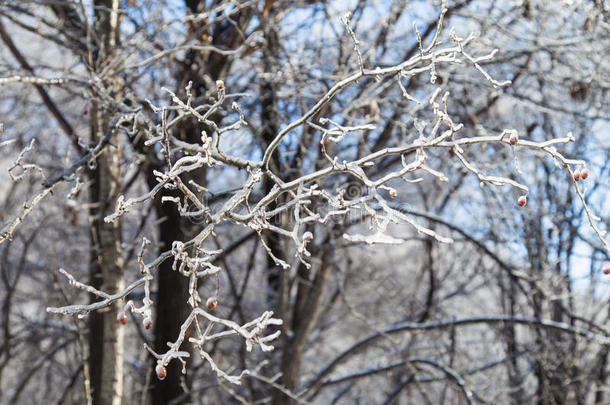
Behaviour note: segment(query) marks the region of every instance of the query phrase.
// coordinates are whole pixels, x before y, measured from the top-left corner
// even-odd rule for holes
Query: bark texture
[[[116,201],[122,190],[121,169],[121,137],[116,130],[111,140],[111,146],[105,148],[96,161],[96,167],[89,172],[93,182],[90,195],[92,206],[91,213],[91,236],[93,249],[91,260],[91,269],[92,285],[110,294],[122,291],[125,285],[121,241],[121,221],[104,222],[104,217],[112,213],[116,205]],[[123,396],[124,329],[117,322],[117,315],[122,309],[123,302],[119,301],[102,311],[91,315],[90,320],[90,355],[89,360],[91,377],[92,399],[94,405],[121,405]],[[95,2],[96,28],[102,43],[97,44],[96,63],[107,58],[118,44],[119,26],[119,0],[100,0]],[[91,125],[92,143],[97,143],[108,131],[113,130],[110,125],[113,112],[102,108],[94,102],[91,111]],[[116,90],[121,87],[116,78],[110,78],[104,83],[118,100],[120,94]]]

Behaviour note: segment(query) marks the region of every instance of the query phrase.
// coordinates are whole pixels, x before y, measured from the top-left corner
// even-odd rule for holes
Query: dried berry
[[[588,169],[585,168],[584,167],[580,173],[582,179],[584,180],[588,178],[589,174],[589,173]]]
[[[578,170],[577,170],[573,173],[573,177],[575,181],[579,181],[580,180],[582,175],[580,174],[582,173]]]
[[[311,242],[309,241],[313,240],[313,234],[310,232],[308,231],[303,234],[303,242]]]
[[[512,133],[509,138],[509,143],[513,145],[516,145],[518,142],[518,135],[516,133]]]
[[[165,379],[167,375],[167,371],[164,365],[158,364],[155,369],[156,374],[158,378],[158,379],[163,380]]]
[[[127,324],[128,320],[127,315],[126,316],[125,312],[120,312],[117,316],[117,320],[120,324],[124,325]]]
[[[211,297],[207,300],[206,304],[208,308],[212,310],[216,308],[217,308],[218,304],[217,298]]]
[[[149,330],[151,329],[153,325],[153,321],[152,321],[151,317],[148,316],[143,319],[143,325],[145,329]]]
[[[527,197],[524,195],[523,195],[519,197],[517,202],[520,207],[522,207],[526,205],[527,203]]]
[[[610,275],[610,265],[609,265],[605,267],[604,267],[602,271],[604,275]]]

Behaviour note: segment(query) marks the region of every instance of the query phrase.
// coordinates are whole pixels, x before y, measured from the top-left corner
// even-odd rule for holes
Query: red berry
[[[518,143],[518,138],[517,134],[513,133],[512,135],[511,133],[509,140],[510,144],[514,145]]]
[[[152,328],[153,324],[153,322],[151,318],[147,316],[143,320],[143,325],[145,328],[145,329],[149,330]]]
[[[217,298],[211,297],[207,300],[206,304],[208,308],[212,310],[216,308],[218,304]]]
[[[117,316],[117,320],[120,324],[124,325],[127,324],[128,320],[127,316],[124,312],[120,312]]]
[[[606,266],[608,267],[604,267],[602,271],[603,271],[603,274],[608,275],[610,275],[610,266]]]
[[[158,379],[163,380],[165,379],[167,375],[167,371],[164,365],[158,364],[155,369],[156,374],[158,378]]]
[[[84,116],[88,115],[88,110],[84,110],[83,113],[83,115],[86,115]]]
[[[205,304],[211,309],[216,309],[216,308],[218,305],[218,301],[216,298],[212,297],[209,297]]]
[[[527,197],[524,195],[523,195],[519,197],[517,202],[519,206],[523,207],[524,206],[527,204]]]
[[[580,180],[582,176],[580,171],[578,170],[576,170],[573,175],[573,177],[575,181],[579,181]]]
[[[587,179],[589,174],[588,169],[584,168],[581,172],[581,177],[583,180]]]
[[[309,241],[313,240],[313,234],[310,232],[308,231],[304,233],[302,238],[304,242],[311,242]]]

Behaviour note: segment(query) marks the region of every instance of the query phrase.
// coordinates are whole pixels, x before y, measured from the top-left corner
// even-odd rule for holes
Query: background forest
[[[602,0],[435,1],[431,0],[0,0],[0,403],[101,404],[610,404],[610,244],[605,234],[610,220],[610,5]]]

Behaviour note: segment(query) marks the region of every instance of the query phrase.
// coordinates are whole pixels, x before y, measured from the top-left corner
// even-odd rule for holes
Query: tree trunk
[[[189,315],[190,309],[187,303],[188,291],[188,279],[172,269],[173,260],[166,260],[159,266],[157,276],[157,299],[155,329],[155,350],[159,353],[164,353],[169,349],[166,343],[176,341],[182,324]],[[158,195],[155,201],[155,206],[158,217],[165,217],[164,221],[160,225],[159,230],[161,243],[159,253],[170,249],[173,241],[182,241],[189,238],[183,230],[183,220],[179,215],[174,204],[162,204]],[[155,380],[150,404],[157,405],[163,405],[168,403],[184,393],[183,386],[189,386],[188,382],[184,385],[180,381],[187,376],[182,375],[182,363],[175,360],[167,365],[167,376],[163,381]],[[180,350],[192,352],[191,346],[188,342]],[[180,403],[186,403],[190,397],[186,396]],[[151,367],[155,367],[155,361]]]
[[[93,182],[90,194],[90,199],[93,207],[90,212],[92,220],[91,227],[91,236],[93,249],[91,260],[91,284],[111,295],[122,290],[125,286],[121,242],[121,222],[104,223],[104,217],[113,212],[122,186],[120,168],[121,156],[120,137],[117,132],[111,140],[111,145],[107,146],[96,160],[96,168],[89,172]],[[90,354],[89,361],[91,373],[92,401],[94,405],[121,405],[123,393],[123,352],[124,330],[117,322],[117,315],[122,309],[123,301],[117,301],[111,306],[90,316]],[[118,41],[118,0],[95,1],[96,29],[104,43],[97,46],[97,62],[104,60],[116,46]],[[91,131],[93,143],[97,143],[109,129],[111,118],[111,112],[94,103],[91,110]],[[112,87],[117,84],[109,79],[106,85]]]
[[[296,301],[293,308],[291,334],[290,338],[284,334],[284,342],[281,361],[282,385],[289,390],[293,390],[297,384],[305,345],[318,316],[323,301],[323,297],[333,265],[331,250],[332,245],[328,240],[322,244],[323,248],[316,252],[314,247],[309,248],[313,257],[320,258],[313,280],[299,284]],[[291,404],[292,400],[286,395],[279,391],[274,392],[273,405]],[[300,264],[299,269],[301,277],[306,280],[311,278],[314,268],[306,269]]]
[[[105,223],[103,218],[113,212],[118,194],[121,188],[120,163],[121,150],[109,147],[98,157],[96,169],[92,171],[93,183],[90,198],[95,207],[91,209],[92,223],[91,235],[93,248],[91,260],[91,284],[109,294],[117,293],[125,287],[121,243],[121,224],[119,220],[111,223]],[[102,311],[90,315],[90,355],[91,383],[93,395],[93,404],[121,404],[123,376],[123,346],[124,330],[117,322],[117,315],[122,309],[123,301],[118,301]],[[94,111],[95,118],[94,131],[95,137],[99,139],[104,121],[102,112]],[[115,136],[112,143],[119,146],[119,136]],[[94,301],[100,297],[93,297]]]

